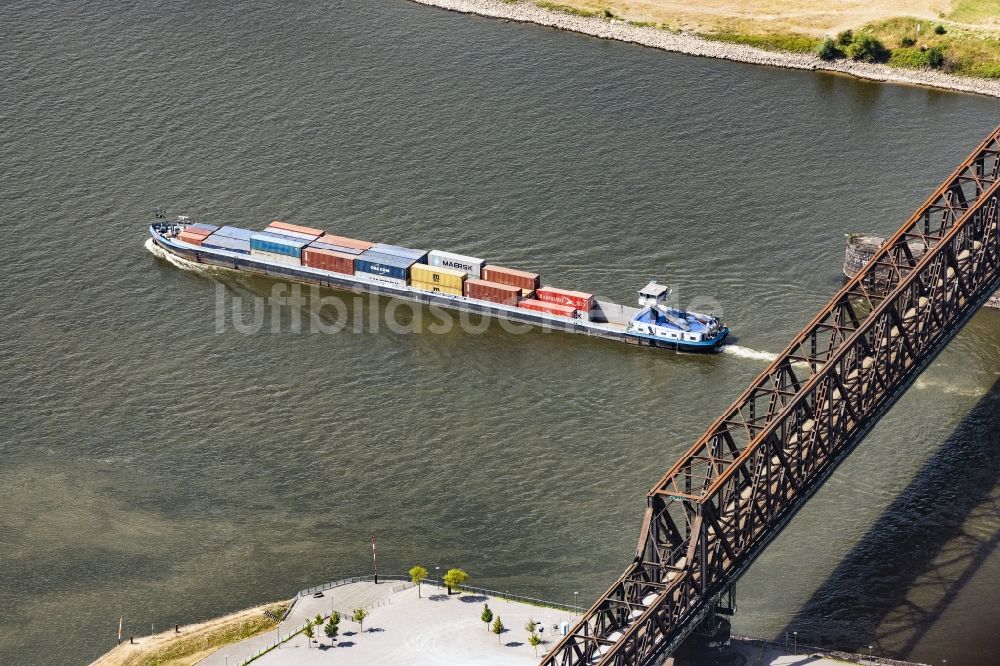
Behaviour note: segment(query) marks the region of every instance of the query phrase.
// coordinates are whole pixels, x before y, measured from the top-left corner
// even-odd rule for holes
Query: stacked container
[[[383,255],[395,256],[413,260],[413,263],[426,263],[428,252],[423,250],[408,248],[380,243],[377,243],[370,248],[370,251]]]
[[[466,272],[449,268],[435,267],[423,264],[413,264],[410,269],[410,283],[413,287],[427,291],[443,293],[458,296],[464,295],[463,286],[466,276]]]
[[[325,234],[324,230],[301,226],[292,224],[278,220],[274,220],[268,225],[268,229],[274,231],[283,231],[310,236],[315,239]]]
[[[576,309],[572,307],[534,299],[524,299],[518,303],[518,306],[530,310],[571,318],[576,316]]]
[[[325,234],[317,239],[317,242],[333,246],[337,246],[341,248],[350,248],[358,251],[358,253],[372,249],[375,243],[335,235],[329,234]]]
[[[521,294],[521,289],[515,286],[506,285],[470,278],[465,281],[464,293],[466,297],[512,306],[517,305]]]
[[[302,251],[302,262],[304,266],[353,276],[355,272],[355,255],[326,249],[311,245]]]
[[[301,265],[301,257],[302,249],[308,244],[299,240],[267,233],[254,233],[251,237],[251,255],[257,257],[280,263],[296,265]]]
[[[397,287],[404,287],[408,285],[410,267],[415,264],[415,260],[399,256],[380,253],[373,249],[356,256],[354,264],[355,270],[355,277],[363,281],[375,284]]]
[[[199,223],[186,226],[185,229],[178,234],[177,239],[187,243],[200,246],[206,238],[216,231],[219,227],[212,225]]]
[[[463,272],[471,277],[478,279],[482,277],[482,270],[485,264],[484,260],[478,258],[442,251],[435,250],[427,254],[427,262],[431,267],[452,269]]]
[[[220,234],[216,232],[202,241],[201,246],[207,249],[217,249],[249,255],[251,252],[251,241]]]
[[[562,306],[567,306],[585,313],[589,313],[593,308],[595,300],[593,294],[575,291],[559,289],[552,287],[543,287],[536,289],[536,300],[545,302]]]
[[[538,274],[492,265],[483,267],[482,278],[488,281],[518,287],[522,290],[521,296],[527,299],[531,297],[540,284],[540,277]]]

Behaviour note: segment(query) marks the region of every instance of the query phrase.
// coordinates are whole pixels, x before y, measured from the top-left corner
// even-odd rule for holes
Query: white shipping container
[[[404,279],[378,275],[359,271],[356,271],[354,275],[359,281],[378,285],[396,287],[406,287],[408,282]]]
[[[444,251],[435,251],[428,253],[427,263],[431,266],[448,268],[466,272],[469,275],[477,279],[481,277],[482,271],[485,264],[485,260],[474,257],[462,255]]]
[[[251,256],[257,258],[283,264],[299,266],[301,262],[300,258],[278,253],[269,252],[256,249],[251,249]]]

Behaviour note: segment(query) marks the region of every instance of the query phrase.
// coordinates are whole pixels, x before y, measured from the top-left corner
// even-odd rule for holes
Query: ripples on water
[[[998,120],[993,100],[682,57],[533,27],[497,23],[397,2],[346,2],[187,9],[160,3],[122,7],[15,2],[0,6],[0,72],[7,87],[0,101],[2,252],[0,468],[0,601],[0,663],[47,664],[94,656],[109,646],[121,614],[130,633],[211,616],[367,568],[367,536],[377,532],[384,571],[460,564],[481,584],[569,602],[572,590],[589,599],[619,575],[634,547],[647,489],[837,289],[845,232],[890,233]],[[996,312],[979,315],[740,583],[739,630],[776,636],[787,627],[849,647],[874,643],[923,661],[986,664],[999,648],[986,609],[1000,607],[995,580],[1000,561],[984,544],[958,573],[934,564],[966,543],[934,496],[947,496],[981,544],[1000,528],[987,509],[997,481],[990,452],[999,439],[987,398],[1000,367]],[[738,337],[720,356],[662,354],[556,333],[509,334],[494,324],[480,334],[389,333],[215,335],[216,282],[228,298],[267,296],[272,283],[253,276],[183,271],[143,250],[144,222],[155,204],[221,224],[260,226],[277,217],[376,240],[466,252],[541,271],[547,281],[627,303],[650,277],[670,281],[681,304],[713,300]],[[348,303],[349,314],[386,311],[386,302],[364,298]],[[974,461],[966,478],[936,452]],[[910,613],[894,585],[922,599],[921,613]],[[954,592],[934,598],[923,580]]]

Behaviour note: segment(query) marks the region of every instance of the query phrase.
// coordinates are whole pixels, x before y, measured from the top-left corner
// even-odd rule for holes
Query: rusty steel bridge
[[[732,586],[808,500],[1000,285],[1000,126],[943,183],[855,277],[851,279],[651,490],[633,563],[542,660],[542,666],[644,666],[661,662],[701,623],[718,612],[732,612]]]

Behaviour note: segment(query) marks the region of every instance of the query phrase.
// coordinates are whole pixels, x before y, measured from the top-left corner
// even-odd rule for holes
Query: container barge
[[[262,231],[198,223],[184,216],[168,219],[160,211],[148,228],[153,242],[165,251],[186,260],[217,267],[261,274],[341,290],[372,293],[449,309],[642,346],[691,351],[718,351],[730,331],[716,316],[680,310],[666,305],[670,289],[653,281],[638,291],[639,308],[597,300],[593,294],[542,285],[538,274],[491,264],[482,259],[438,250],[426,251],[338,236],[319,229],[275,221]]]

